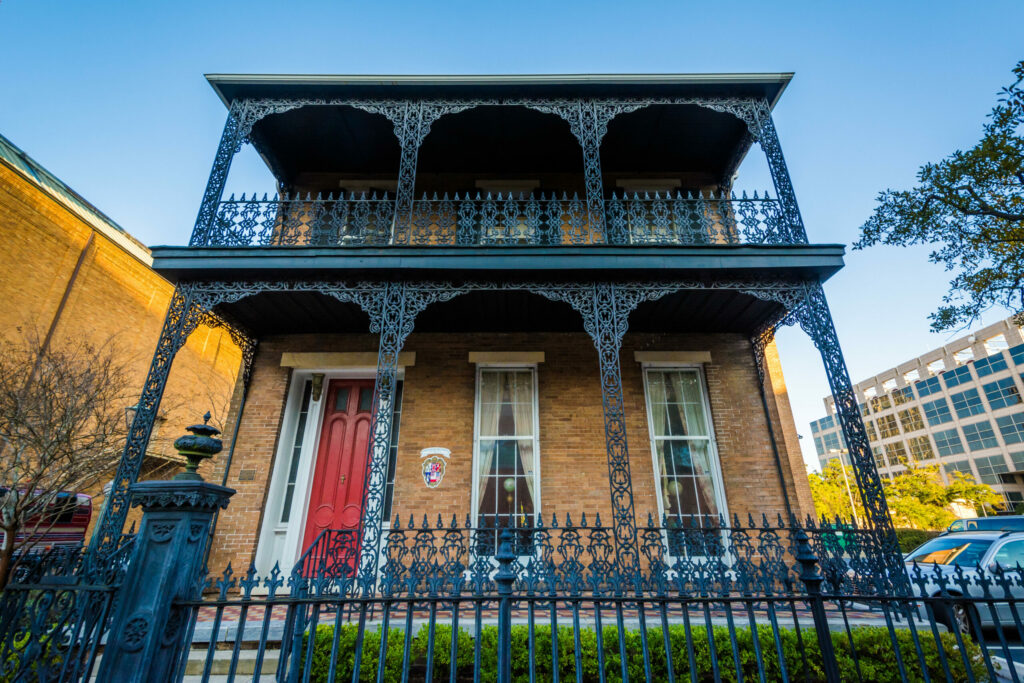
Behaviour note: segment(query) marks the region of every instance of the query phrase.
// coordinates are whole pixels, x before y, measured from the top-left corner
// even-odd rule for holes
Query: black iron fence
[[[276,567],[262,577],[252,568],[239,576],[229,567],[215,578],[201,578],[198,591],[175,598],[166,626],[152,625],[177,659],[174,680],[205,681],[764,681],[959,681],[1018,680],[1024,632],[1020,568],[911,565],[902,584],[885,575],[874,533],[840,522],[780,524],[781,520],[699,520],[692,525],[648,524],[640,533],[641,567],[629,571],[618,567],[611,532],[596,519],[494,529],[451,520],[395,520],[383,535],[379,570],[371,581],[358,576],[360,541],[352,531],[325,531],[289,572]],[[107,657],[102,640],[124,565],[93,586],[80,553],[43,556],[2,595],[0,680],[89,680],[97,654]]]
[[[57,547],[21,558],[7,586],[0,595],[0,681],[73,681],[88,680],[94,668],[102,639],[110,624],[110,616],[125,573],[134,538],[132,533],[122,536],[105,558],[93,558],[82,545]]]
[[[638,245],[688,245],[795,244],[807,241],[787,225],[777,201],[766,196],[706,193],[622,194],[606,199],[603,220],[592,220],[585,200],[576,195],[514,195],[510,194],[456,195],[414,200],[411,216],[395,216],[395,199],[386,195],[290,195],[234,198],[221,202],[205,244],[211,246],[461,246]]]
[[[967,627],[956,631],[956,599],[942,593],[919,600],[895,593],[878,555],[881,547],[873,533],[845,523],[781,524],[781,520],[697,520],[691,525],[648,524],[640,533],[642,567],[624,572],[616,563],[613,537],[597,518],[498,529],[477,527],[455,520],[395,520],[383,536],[378,574],[369,582],[358,576],[359,539],[351,530],[324,531],[289,574],[276,567],[262,579],[251,569],[239,578],[230,570],[206,584],[207,597],[177,603],[186,613],[194,648],[179,659],[179,674],[222,680],[359,681],[445,681],[906,680],[987,680],[1001,672],[1012,680],[1010,640],[1003,657],[977,644]],[[968,602],[999,601],[994,594]]]

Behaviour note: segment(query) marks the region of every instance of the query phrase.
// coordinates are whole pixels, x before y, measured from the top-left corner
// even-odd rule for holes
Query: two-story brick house
[[[373,569],[382,531],[397,518],[526,525],[585,513],[613,530],[618,560],[625,566],[638,563],[637,528],[650,517],[674,524],[713,524],[718,515],[808,515],[813,509],[773,337],[777,324],[800,322],[821,349],[874,525],[891,528],[820,283],[842,267],[842,246],[808,244],[770,113],[791,75],[533,76],[505,77],[210,76],[230,112],[190,245],[153,248],[155,269],[178,284],[121,471],[110,531],[115,532],[170,362],[202,311],[212,309],[252,338],[251,371],[233,406],[239,424],[208,476],[238,491],[217,522],[210,567],[291,565],[324,528],[361,529],[362,567]],[[233,156],[244,143],[255,146],[278,185],[241,198],[222,196]],[[765,153],[775,186],[774,196],[734,194],[733,175],[756,141]]]

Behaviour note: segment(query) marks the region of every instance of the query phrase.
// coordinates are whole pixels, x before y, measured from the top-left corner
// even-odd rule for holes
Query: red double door
[[[374,380],[331,380],[327,390],[326,402],[310,495],[306,525],[302,548],[308,548],[323,529],[358,529],[360,524],[370,433]]]

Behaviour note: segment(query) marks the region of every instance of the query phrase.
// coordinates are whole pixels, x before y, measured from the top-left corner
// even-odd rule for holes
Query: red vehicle
[[[42,552],[58,546],[73,546],[81,544],[85,541],[85,536],[92,514],[92,496],[62,492],[49,507],[54,512],[49,512],[44,515],[30,518],[17,536],[17,544],[22,547],[25,542],[33,543],[28,552]],[[0,530],[0,547],[6,546],[6,538]]]

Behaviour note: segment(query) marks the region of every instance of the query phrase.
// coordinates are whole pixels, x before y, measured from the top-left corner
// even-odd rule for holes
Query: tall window
[[[903,428],[903,432],[908,433],[925,428],[920,411],[917,407],[912,407],[901,411],[898,414],[900,422]]]
[[[1014,413],[1009,415],[998,417],[996,421],[1004,440],[1007,445],[1024,442],[1024,413]]]
[[[973,415],[981,414],[985,412],[985,408],[981,400],[977,389],[972,388],[950,396],[955,410],[959,418],[967,418]]]
[[[952,416],[947,401],[943,396],[933,401],[929,402],[923,404],[924,412],[930,426],[934,426],[952,421]]]
[[[903,441],[898,441],[885,445],[885,454],[891,466],[902,465],[907,465],[907,456],[905,447]]]
[[[905,404],[914,400],[914,395],[911,386],[905,387],[893,390],[892,394],[893,400],[896,405],[900,405]]]
[[[915,387],[917,388],[918,395],[923,398],[929,395],[939,393],[941,388],[938,377],[933,376],[915,383]]]
[[[900,434],[895,415],[888,415],[881,416],[876,420],[879,432],[882,438],[889,438]]]
[[[1007,377],[985,385],[983,387],[991,409],[994,410],[1017,404],[1021,402],[1021,398],[1014,381],[1012,377]]]
[[[724,512],[721,491],[719,464],[713,447],[710,421],[708,417],[700,371],[695,368],[681,369],[650,369],[646,370],[648,411],[659,497],[662,511],[671,524],[682,524],[687,527],[717,524],[717,514]]]
[[[290,456],[284,494],[284,500],[281,510],[279,523],[285,524],[289,521],[294,497],[301,452],[308,417],[311,394],[311,381],[307,380],[304,384],[295,433]]]
[[[915,461],[927,460],[933,458],[934,454],[929,437],[926,435],[924,436],[914,437],[908,440],[911,455]]]
[[[954,427],[952,429],[936,432],[933,435],[938,453],[940,457],[947,457],[953,455],[964,453],[963,445],[958,432]]]
[[[478,447],[475,487],[478,526],[493,527],[497,525],[533,526],[538,494],[537,464],[536,372],[531,368],[480,368],[478,375],[477,441]]]
[[[942,375],[948,389],[970,381],[972,379],[969,366],[964,366],[942,373]]]

